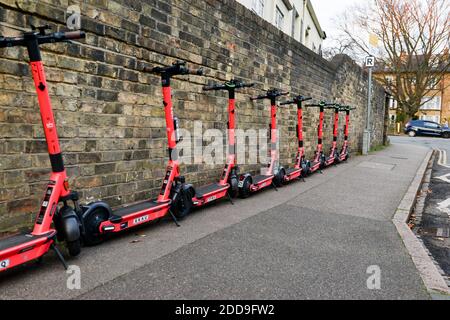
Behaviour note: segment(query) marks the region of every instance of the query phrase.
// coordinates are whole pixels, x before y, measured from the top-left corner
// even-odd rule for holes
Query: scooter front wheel
[[[231,177],[229,180],[229,182],[230,186],[228,191],[229,195],[233,198],[235,198],[238,196],[239,192],[239,188],[238,184],[239,184],[237,177]]]
[[[251,192],[250,189],[252,182],[252,178],[249,176],[244,179],[244,180],[239,182],[240,186],[239,187],[239,196],[244,199],[249,197]]]
[[[285,174],[285,169],[283,168],[281,168],[277,173],[274,178],[273,182],[274,184],[277,188],[282,186],[284,182]]]
[[[174,201],[171,206],[171,210],[174,215],[177,219],[182,219],[187,216],[190,212],[193,206],[192,198],[195,196],[194,190],[191,188],[186,189],[181,189],[174,200]]]
[[[80,240],[77,240],[68,242],[67,240],[66,245],[70,256],[74,257],[79,255],[81,251],[81,242]]]

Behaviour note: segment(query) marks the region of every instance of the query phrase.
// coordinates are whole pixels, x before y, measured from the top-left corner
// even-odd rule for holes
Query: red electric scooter
[[[272,185],[276,188],[281,186],[284,180],[283,173],[278,164],[278,151],[276,146],[277,142],[277,121],[276,117],[277,109],[276,99],[281,96],[289,95],[289,92],[283,92],[277,89],[269,89],[265,95],[249,98],[253,101],[258,100],[269,99],[271,103],[271,122],[269,129],[271,142],[270,153],[270,162],[265,173],[263,174],[252,177],[252,175],[248,173],[241,175],[239,179],[239,194],[241,198],[246,198],[250,196],[250,194],[258,191]]]
[[[45,33],[49,26],[33,27],[31,32],[25,32],[21,37],[0,37],[0,48],[19,46],[26,47],[28,52],[32,74],[37,93],[43,127],[52,169],[50,177],[41,206],[36,218],[33,230],[29,233],[14,235],[0,240],[0,272],[42,257],[52,248],[61,262],[67,270],[64,258],[55,245],[55,238],[66,241],[67,247],[70,255],[75,256],[80,253],[80,223],[76,212],[80,210],[78,203],[78,194],[70,190],[59,142],[45,74],[40,51],[40,45],[50,43],[67,42],[71,39],[85,38],[84,32],[78,31],[69,32]],[[68,205],[69,200],[73,203],[73,207]]]
[[[352,108],[349,106],[341,106],[340,111],[346,113],[344,131],[344,142],[341,150],[339,155],[340,161],[347,161],[349,158],[350,153],[348,140],[349,134],[350,115],[350,111],[354,110],[357,108]]]
[[[191,70],[185,67],[185,62],[176,62],[171,66],[167,67],[143,68],[145,72],[156,74],[161,77],[164,110],[165,114],[168,144],[168,150],[169,160],[159,196],[154,200],[147,200],[128,206],[112,210],[107,203],[99,201],[91,203],[82,207],[83,211],[82,218],[84,232],[83,233],[83,240],[88,245],[94,245],[103,241],[105,235],[123,231],[163,217],[169,213],[178,227],[177,218],[180,219],[186,216],[190,211],[192,207],[192,197],[190,192],[191,186],[186,184],[184,176],[180,176],[179,167],[177,144],[182,139],[179,134],[179,123],[178,118],[174,117],[170,84],[173,76],[182,75],[202,75],[202,69],[195,70]]]
[[[306,105],[307,108],[319,108],[320,110],[319,122],[318,131],[318,142],[317,147],[315,153],[314,159],[310,161],[307,161],[307,175],[311,174],[317,171],[322,172],[321,170],[325,167],[326,158],[323,152],[323,134],[324,112],[325,108],[336,105],[333,103],[327,103],[322,101],[318,104],[314,104]]]
[[[229,144],[226,163],[222,173],[220,181],[216,183],[197,188],[192,187],[190,191],[193,196],[191,201],[196,208],[207,204],[213,201],[226,197],[233,203],[231,198],[238,196],[238,168],[236,164],[236,152],[235,129],[236,118],[235,117],[235,90],[242,88],[253,87],[255,84],[246,84],[236,80],[226,81],[223,85],[215,85],[207,86],[203,88],[205,91],[220,90],[224,90],[228,91],[229,102],[228,103],[228,138]]]
[[[339,104],[335,104],[330,108],[334,110],[333,134],[333,139],[332,144],[329,155],[325,160],[324,167],[327,167],[333,164],[337,165],[340,161],[339,153],[337,149],[338,130],[339,126],[339,114],[341,106]]]
[[[292,181],[296,179],[303,178],[304,173],[308,171],[307,167],[308,163],[305,158],[305,153],[303,135],[303,115],[302,102],[313,99],[310,97],[305,97],[300,95],[289,101],[280,104],[281,106],[286,105],[295,104],[297,107],[297,122],[296,131],[298,142],[298,150],[296,156],[295,163],[295,167],[287,169],[284,175],[284,182],[288,182]]]

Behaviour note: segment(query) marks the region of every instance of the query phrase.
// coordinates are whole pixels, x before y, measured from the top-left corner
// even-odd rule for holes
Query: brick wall
[[[356,106],[358,110],[352,113],[351,142],[354,151],[359,150],[365,119],[367,75],[347,56],[338,56],[330,63],[298,43],[233,0],[188,1],[184,0],[88,0],[82,1],[52,0],[29,1],[0,0],[0,35],[9,36],[19,33],[12,28],[27,28],[31,25],[49,24],[55,29],[65,30],[66,8],[72,4],[79,4],[82,12],[82,29],[88,33],[83,43],[46,45],[43,54],[59,133],[72,188],[80,192],[85,201],[101,198],[116,206],[144,199],[157,193],[166,163],[166,144],[161,91],[158,77],[138,72],[144,64],[170,64],[176,59],[184,59],[192,66],[204,66],[206,76],[181,77],[173,82],[175,103],[174,107],[183,128],[192,129],[193,120],[203,120],[203,128],[225,129],[227,99],[224,93],[202,93],[201,86],[212,81],[222,81],[234,77],[257,83],[256,88],[237,95],[237,128],[267,128],[269,121],[267,104],[249,102],[248,97],[270,87],[275,87],[320,99],[335,100]],[[36,97],[24,48],[1,49],[0,58],[0,232],[31,224],[50,171]],[[292,163],[295,153],[295,111],[281,109],[278,121],[281,132],[281,163]],[[221,171],[221,166],[198,164],[181,166],[189,182],[202,184],[216,179]],[[377,86],[374,93],[375,130],[374,144],[383,141],[384,92]],[[305,135],[307,151],[310,158],[316,143],[317,110],[308,110],[305,115]],[[331,144],[332,111],[326,117],[326,149]],[[243,170],[258,170],[260,165],[244,166]]]

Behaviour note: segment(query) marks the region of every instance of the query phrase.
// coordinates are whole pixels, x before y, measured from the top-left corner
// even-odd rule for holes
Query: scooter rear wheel
[[[93,246],[99,244],[103,242],[104,238],[100,232],[99,229],[101,223],[109,219],[109,214],[105,209],[98,208],[90,213],[89,215],[83,218],[83,223],[85,232],[83,239],[85,245],[89,246]]]

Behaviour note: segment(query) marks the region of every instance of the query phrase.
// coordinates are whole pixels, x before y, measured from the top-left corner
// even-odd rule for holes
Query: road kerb
[[[428,291],[432,295],[438,293],[450,294],[450,291],[444,279],[439,272],[437,268],[425,250],[425,248],[407,224],[415,204],[416,198],[425,176],[426,171],[432,155],[434,151],[430,151],[426,156],[418,170],[415,177],[397,209],[392,221],[396,227],[398,232],[416,267]]]

